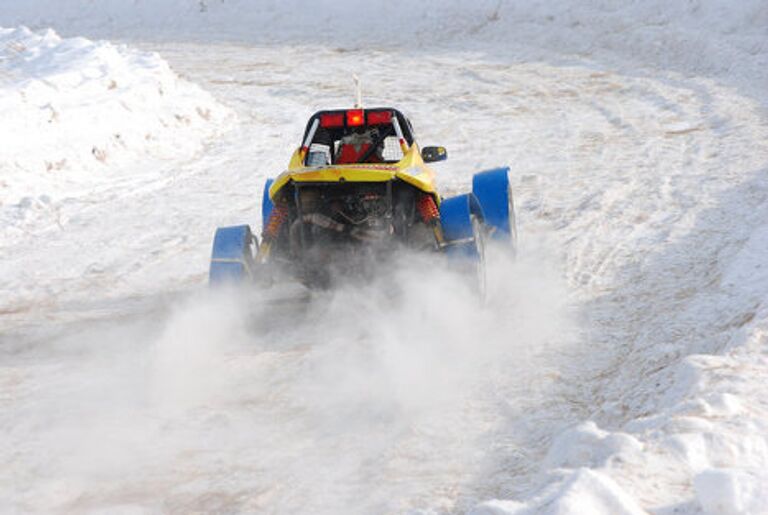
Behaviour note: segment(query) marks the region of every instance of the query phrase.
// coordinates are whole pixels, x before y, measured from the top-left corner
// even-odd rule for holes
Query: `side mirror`
[[[425,146],[421,151],[421,155],[425,163],[443,161],[447,159],[447,152],[445,147],[439,146]]]

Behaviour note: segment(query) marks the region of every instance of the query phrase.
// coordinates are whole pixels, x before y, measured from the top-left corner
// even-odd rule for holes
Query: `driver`
[[[368,163],[379,163],[383,162],[383,146],[381,143],[378,129],[374,128],[367,129],[363,128],[355,131],[342,137],[339,141],[339,145],[335,157],[336,164],[350,164],[363,162]]]

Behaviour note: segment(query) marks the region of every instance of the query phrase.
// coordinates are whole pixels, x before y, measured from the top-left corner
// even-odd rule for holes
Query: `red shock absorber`
[[[434,198],[430,195],[424,193],[420,198],[417,204],[417,209],[424,223],[428,225],[433,225],[439,218],[439,210]]]
[[[263,233],[263,238],[267,241],[272,241],[276,239],[283,224],[287,220],[289,213],[288,206],[284,204],[276,204],[271,211],[268,222]]]

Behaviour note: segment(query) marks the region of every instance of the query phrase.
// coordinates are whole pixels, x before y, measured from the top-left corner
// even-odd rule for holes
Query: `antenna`
[[[362,97],[361,82],[359,78],[355,73],[352,76],[355,84],[356,96],[355,108],[362,108]]]

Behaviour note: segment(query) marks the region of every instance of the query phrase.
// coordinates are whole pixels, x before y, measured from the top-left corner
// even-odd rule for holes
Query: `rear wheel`
[[[254,279],[255,270],[254,251],[258,251],[258,242],[247,224],[242,226],[221,227],[216,230],[213,245],[209,274],[209,284],[214,285],[242,283]]]
[[[508,245],[514,255],[517,249],[517,232],[513,196],[509,176],[509,167],[504,167],[478,173],[473,176],[473,192],[482,207],[482,211],[484,215],[484,222],[489,228],[489,235],[492,239]]]
[[[484,222],[483,211],[474,194],[471,193],[443,200],[440,209],[441,224],[445,241],[445,252],[449,259],[451,267],[470,279],[472,288],[476,291],[480,297],[484,298],[486,291],[485,240],[488,228]]]
[[[469,259],[474,272],[475,279],[473,286],[481,299],[485,299],[487,288],[486,261],[485,257],[486,235],[485,227],[478,217],[473,215],[472,218],[472,227],[475,250],[474,256]]]

